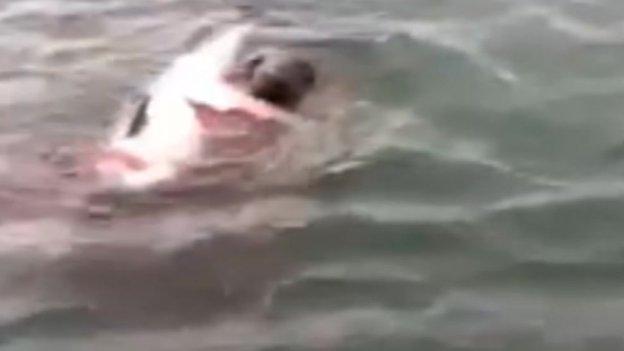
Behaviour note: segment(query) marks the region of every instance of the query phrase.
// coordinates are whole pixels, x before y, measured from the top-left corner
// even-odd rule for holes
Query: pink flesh
[[[113,150],[109,150],[99,156],[96,164],[96,168],[99,172],[104,174],[119,173],[127,171],[138,171],[145,170],[149,165],[143,160],[131,154]]]
[[[229,120],[246,120],[252,122],[260,118],[256,115],[251,113],[241,108],[233,108],[222,112],[215,109],[208,105],[190,102],[190,103],[194,110],[197,118],[206,132],[210,133],[210,131],[218,129]]]
[[[214,147],[216,152],[221,155],[237,156],[248,155],[261,151],[269,145],[273,144],[279,132],[272,120],[251,112],[255,106],[239,108],[232,108],[224,111],[220,111],[208,105],[188,101],[195,111],[196,117],[200,123],[204,133],[209,139],[210,144]]]

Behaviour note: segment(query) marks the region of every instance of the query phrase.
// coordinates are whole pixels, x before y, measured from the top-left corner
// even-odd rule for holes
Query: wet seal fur
[[[234,77],[234,83],[239,85],[246,91],[257,98],[268,102],[287,110],[294,111],[313,88],[317,79],[317,74],[313,65],[308,59],[294,54],[286,50],[273,48],[263,48],[247,56],[234,72],[238,72],[238,77]]]

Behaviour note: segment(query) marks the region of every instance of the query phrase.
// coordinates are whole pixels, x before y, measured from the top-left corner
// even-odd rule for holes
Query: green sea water
[[[318,53],[328,69],[327,85],[339,81],[349,87],[348,110],[354,167],[339,167],[302,188],[269,191],[205,212],[178,207],[158,215],[149,214],[104,228],[78,227],[45,211],[21,220],[9,200],[0,205],[0,350],[206,350],[467,351],[624,350],[624,74],[624,2],[617,0],[254,0],[255,16],[270,28],[263,41]],[[99,135],[123,97],[154,75],[171,59],[185,50],[196,33],[234,18],[232,8],[245,2],[190,0],[3,0],[0,9],[0,176],[27,179],[8,156],[33,147],[32,140]],[[199,216],[213,218],[209,224],[195,225]],[[246,225],[261,217],[262,226]]]

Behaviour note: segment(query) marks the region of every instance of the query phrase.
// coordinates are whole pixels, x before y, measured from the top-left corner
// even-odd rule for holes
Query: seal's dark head
[[[250,93],[257,98],[267,101],[288,110],[296,109],[316,83],[316,73],[314,67],[310,61],[304,58],[296,56],[286,51],[275,49],[264,49],[250,55],[242,61],[240,69]]]

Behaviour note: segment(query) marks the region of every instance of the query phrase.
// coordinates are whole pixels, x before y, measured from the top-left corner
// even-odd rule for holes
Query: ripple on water
[[[492,243],[521,260],[550,262],[573,263],[617,262],[621,259],[624,248],[620,228],[624,225],[620,213],[623,203],[621,188],[609,183],[585,187],[577,185],[565,191],[537,193],[533,197],[529,196],[505,202],[491,208],[481,220],[484,226],[497,234]]]
[[[49,85],[47,81],[44,77],[32,76],[26,75],[28,76],[13,77],[10,79],[6,79],[0,80],[0,104],[5,106],[18,105],[32,103],[36,103],[50,98],[48,92]]]
[[[486,163],[475,160],[448,157],[428,152],[394,149],[390,149],[369,158],[364,158],[365,165],[322,181],[321,185],[322,195],[328,198],[355,202],[380,201],[388,200],[430,205],[471,206],[482,205],[520,194],[553,187],[539,179],[526,175],[518,174],[495,163]]]

